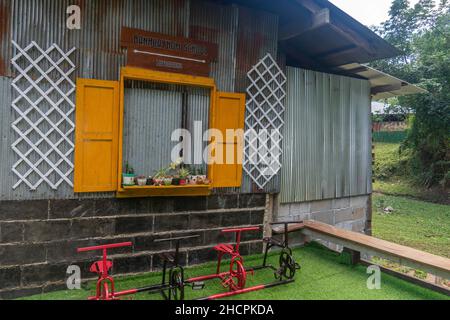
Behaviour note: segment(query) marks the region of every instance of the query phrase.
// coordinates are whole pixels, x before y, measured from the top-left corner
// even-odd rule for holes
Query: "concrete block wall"
[[[291,221],[314,220],[329,224],[343,229],[367,234],[371,234],[371,208],[370,195],[364,195],[362,196],[350,197],[309,202],[284,204],[280,204],[275,214],[275,221]],[[323,243],[334,250],[338,250],[343,249],[331,244]],[[294,234],[292,236],[294,242],[300,243],[298,235]]]
[[[222,228],[255,225],[263,225],[267,204],[266,194],[235,194],[233,195],[216,195],[208,197],[170,198],[70,200],[8,201],[0,202],[0,299],[10,299],[65,288],[67,266],[76,265],[81,267],[83,281],[96,276],[88,272],[90,264],[101,256],[96,253],[77,253],[75,249],[82,247],[128,241],[133,242],[133,247],[117,249],[110,252],[114,265],[113,274],[135,274],[158,270],[162,267],[157,253],[174,250],[174,243],[154,243],[155,239],[184,236],[197,234],[201,237],[182,242],[181,259],[183,265],[192,265],[215,259],[215,254],[210,248],[219,243],[232,241],[231,236],[224,236],[221,232]],[[245,234],[241,251],[245,254],[261,252],[263,231]]]

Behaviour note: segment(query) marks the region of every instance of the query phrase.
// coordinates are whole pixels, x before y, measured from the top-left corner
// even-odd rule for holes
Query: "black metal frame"
[[[272,237],[268,238],[263,238],[266,245],[263,262],[264,263],[260,266],[253,268],[253,270],[268,269],[273,269],[275,278],[280,281],[291,280],[295,277],[296,271],[301,269],[301,266],[297,263],[295,261],[292,254],[292,250],[289,246],[289,224],[295,224],[302,223],[302,221],[287,221],[285,222],[278,222],[270,223],[271,226],[278,225],[284,225],[283,239],[284,240],[280,241]],[[269,252],[273,247],[281,248],[280,256],[279,261],[279,266],[277,267],[267,264],[267,260]]]
[[[201,286],[202,289],[204,284],[200,285],[196,283],[186,283],[184,273],[184,268],[180,265],[179,261],[180,241],[188,239],[199,238],[201,235],[193,235],[191,236],[162,239],[154,240],[154,242],[162,242],[175,241],[176,245],[175,248],[175,252],[173,256],[173,260],[166,254],[161,254],[160,256],[163,261],[163,268],[162,281],[159,287],[159,291],[165,300],[184,300],[184,288],[186,284],[190,284],[194,288]],[[169,269],[169,264],[172,264]]]
[[[146,292],[150,294],[160,293],[165,300],[184,300],[184,288],[187,283],[184,279],[184,268],[179,263],[179,259],[180,241],[200,237],[200,235],[189,236],[176,238],[158,239],[153,242],[164,242],[175,241],[176,245],[175,252],[172,260],[168,254],[161,254],[160,256],[163,261],[163,269],[162,280],[160,284],[135,289],[130,292],[126,294],[133,294]],[[190,284],[194,288],[199,284]]]

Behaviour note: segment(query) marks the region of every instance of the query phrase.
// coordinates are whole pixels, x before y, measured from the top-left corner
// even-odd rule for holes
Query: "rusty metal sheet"
[[[9,62],[11,58],[10,53],[11,55],[11,0],[0,0],[0,76],[10,76],[10,66]]]
[[[235,88],[236,92],[245,92],[249,83],[247,76],[248,71],[261,59],[269,52],[273,57],[277,57],[278,45],[278,16],[267,12],[247,8],[243,7],[239,7],[239,23],[237,41],[236,68],[236,81]]]

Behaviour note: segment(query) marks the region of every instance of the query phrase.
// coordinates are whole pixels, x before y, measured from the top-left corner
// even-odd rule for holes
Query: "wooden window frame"
[[[131,67],[123,67],[121,70],[119,89],[119,135],[118,166],[118,177],[117,192],[116,196],[119,198],[142,197],[149,196],[206,196],[211,194],[212,189],[212,185],[197,185],[175,186],[147,186],[123,187],[122,183],[123,163],[123,144],[124,122],[124,103],[125,80],[134,80],[150,82],[191,86],[210,89],[210,121],[209,128],[213,123],[213,112],[215,108],[217,89],[215,82],[213,78],[194,76],[182,74],[157,71]],[[213,166],[208,163],[208,179],[214,180],[214,173]]]

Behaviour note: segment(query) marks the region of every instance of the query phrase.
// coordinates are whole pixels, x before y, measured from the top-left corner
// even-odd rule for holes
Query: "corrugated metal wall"
[[[249,85],[247,74],[255,64],[269,52],[275,59],[278,54],[278,16],[263,12],[257,12],[248,8],[239,8],[239,20],[237,39],[235,90],[237,92],[246,92]],[[248,175],[244,173],[242,187],[239,192],[249,193],[254,192],[261,192]],[[278,193],[280,189],[280,175],[276,175],[264,188],[264,192],[271,193]]]
[[[212,76],[216,79],[219,90],[244,92],[248,84],[245,73],[267,52],[277,57],[277,38],[278,18],[274,15],[235,6],[225,6],[199,1],[167,0],[102,0],[90,1],[88,6],[84,1],[55,0],[0,0],[1,34],[1,56],[8,75],[11,49],[10,38],[14,39],[20,46],[25,46],[33,40],[43,47],[56,43],[66,50],[72,47],[78,48],[73,58],[77,68],[73,78],[78,77],[118,80],[120,67],[125,64],[124,52],[119,47],[120,29],[122,25],[175,35],[185,36],[219,43],[219,60],[212,65]],[[368,113],[362,113],[369,100],[367,85],[362,81],[297,70],[289,68],[289,90],[286,132],[285,136],[282,198],[284,202],[310,200],[366,193],[370,192],[370,153],[367,135],[361,135],[360,131],[368,129]],[[14,178],[10,170],[15,158],[10,148],[13,138],[11,127],[12,121],[10,79],[2,77],[0,82],[1,102],[1,134],[0,199],[63,198],[75,198],[71,188],[65,185],[54,191],[44,186],[31,193],[25,186],[13,191]],[[82,27],[81,31],[70,31],[65,28],[65,10],[69,4],[80,4],[83,12]],[[130,131],[126,138],[128,151],[126,157],[139,171],[147,169],[131,150],[142,147],[142,138]],[[209,105],[209,96],[190,94],[189,105],[195,106],[189,124],[194,119],[208,120],[208,113],[201,105]],[[243,188],[220,190],[216,192],[252,192],[257,191],[248,176],[244,176]],[[265,192],[278,192],[281,178],[277,177],[265,188]],[[136,109],[140,106],[138,95],[128,97]],[[106,197],[112,194],[87,194],[82,197]],[[308,107],[296,110],[291,107],[297,102]],[[167,159],[155,159],[155,167]],[[176,112],[167,114],[163,112],[167,117],[176,116]],[[294,135],[294,128],[301,130],[299,135]],[[153,99],[163,98],[156,93]],[[145,121],[145,117],[133,118]]]
[[[310,71],[289,67],[287,71],[288,83],[285,119],[286,121],[283,145],[283,162],[280,201],[286,203],[309,201],[367,194],[371,193],[371,175],[370,86],[368,81]]]
[[[173,35],[191,37],[219,43],[219,60],[212,65],[212,76],[216,79],[219,90],[244,92],[248,84],[246,73],[254,64],[268,52],[277,57],[278,17],[272,14],[230,5],[226,6],[197,0],[95,0],[88,1],[78,0],[0,0],[0,58],[0,66],[4,66],[4,75],[11,76],[9,62],[14,51],[12,48],[11,39],[23,47],[34,41],[44,49],[55,43],[65,51],[73,47],[78,48],[71,58],[77,67],[72,77],[73,81],[77,77],[113,80],[118,80],[121,65],[125,64],[125,51],[119,47],[120,31],[122,26],[138,28]],[[94,197],[110,197],[114,194],[94,194],[74,195],[72,188],[63,183],[56,192],[43,184],[33,193],[24,185],[13,191],[12,187],[16,180],[11,171],[12,164],[17,160],[10,147],[14,139],[11,124],[15,119],[11,109],[11,80],[7,78],[0,78],[0,111],[2,139],[0,141],[1,158],[0,169],[0,200]],[[73,4],[80,5],[82,12],[82,30],[70,30],[66,29],[67,7]],[[221,190],[217,192],[251,192],[256,190],[248,177],[244,177],[243,188]],[[189,94],[189,104],[209,104],[209,96]],[[141,147],[143,141],[130,134],[130,150]],[[279,192],[279,180],[276,179],[266,187],[266,192]],[[191,118],[208,119],[209,115],[199,109],[195,109]],[[135,166],[139,166],[137,159]]]
[[[200,1],[192,1],[191,6],[189,37],[194,39],[211,42],[219,44],[218,61],[211,64],[211,76],[215,79],[218,89],[224,91],[233,92],[235,81],[237,34],[238,30],[238,8],[231,6],[219,6],[210,2]]]
[[[0,77],[0,154],[0,200],[2,199],[9,198],[9,194],[12,190],[13,180],[13,174],[11,170],[13,163],[13,157],[11,157],[12,150],[11,149],[12,134],[11,123],[12,114],[11,103],[11,84],[12,80],[10,78]]]
[[[168,91],[149,89],[131,89],[126,88],[124,94],[125,103],[124,118],[123,154],[124,164],[127,163],[134,167],[136,174],[141,175],[152,175],[154,171],[166,166],[171,162],[171,150],[176,144],[171,142],[171,135],[173,131],[180,127],[181,122],[182,102],[182,96],[181,92],[175,91]]]
[[[129,163],[135,170],[136,174],[150,176],[160,169],[168,166],[171,162],[171,153],[174,147],[180,143],[171,140],[172,131],[183,127],[191,133],[191,144],[193,148],[194,138],[194,125],[196,121],[202,122],[201,132],[198,138],[202,139],[202,135],[209,127],[210,91],[206,89],[167,85],[157,85],[148,87],[145,83],[133,81],[131,85],[125,88],[124,97],[124,121],[123,154],[124,164]],[[184,151],[194,156],[194,151],[198,151],[197,156],[203,157],[202,150],[196,150],[192,149]],[[206,173],[206,163],[198,166],[198,170],[201,166]],[[206,146],[206,142],[201,142],[200,145]],[[185,120],[183,120],[183,108],[185,113]]]

